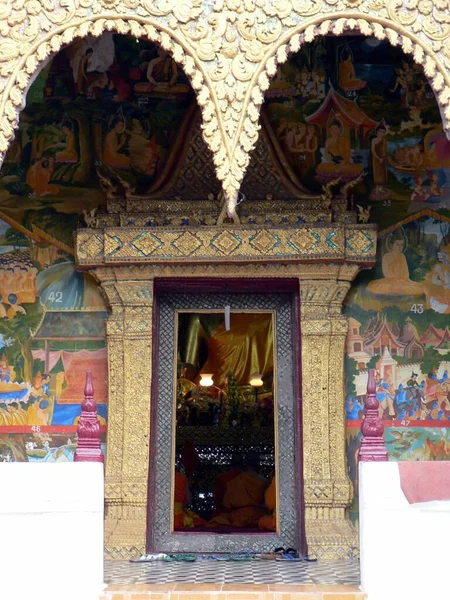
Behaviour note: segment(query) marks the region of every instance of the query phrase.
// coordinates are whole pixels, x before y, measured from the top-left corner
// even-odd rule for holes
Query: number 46
[[[423,304],[413,304],[410,310],[410,311],[415,313],[417,314],[421,314],[425,311],[424,310]]]

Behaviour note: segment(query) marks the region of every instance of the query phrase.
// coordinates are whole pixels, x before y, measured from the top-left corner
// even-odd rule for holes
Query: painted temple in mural
[[[220,191],[211,156],[200,135],[200,115],[193,90],[172,57],[152,43],[108,32],[97,38],[83,38],[57,54],[40,73],[29,91],[18,131],[0,171],[0,461],[72,461],[86,369],[91,368],[103,439],[107,429],[107,358],[105,344],[106,304],[93,278],[75,270],[73,232],[88,223],[118,188],[152,202],[171,199],[179,208],[163,222],[151,221],[139,225],[210,225],[208,213],[183,214],[183,201],[217,201]],[[450,143],[445,136],[436,100],[421,69],[397,49],[372,37],[322,37],[291,57],[278,71],[266,95],[261,117],[262,131],[242,186],[241,223],[286,223],[286,217],[276,203],[288,203],[336,185],[346,188],[348,208],[357,211],[359,221],[379,224],[379,253],[375,269],[361,273],[344,302],[349,325],[346,349],[346,414],[348,469],[355,485],[361,421],[369,369],[375,369],[380,415],[385,421],[389,460],[450,460]],[[233,443],[233,422],[244,427],[267,440],[265,474],[269,479],[273,468],[273,357],[271,321],[254,315],[249,345],[264,337],[265,355],[251,365],[234,356],[217,366],[207,348],[223,345],[226,333],[213,316],[189,313],[178,337],[176,412],[179,454],[190,452],[186,441],[196,427],[218,429]],[[212,516],[213,480],[220,468],[205,475],[196,513]],[[266,203],[266,213],[252,216],[252,202]],[[214,385],[202,386],[200,377],[214,373]],[[248,383],[257,373],[258,385]]]

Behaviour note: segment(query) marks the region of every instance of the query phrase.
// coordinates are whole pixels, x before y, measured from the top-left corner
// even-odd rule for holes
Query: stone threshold
[[[233,584],[183,583],[167,583],[165,584],[136,584],[132,585],[122,584],[109,585],[104,592],[100,595],[99,600],[364,600],[367,596],[358,586],[346,585],[282,584]]]

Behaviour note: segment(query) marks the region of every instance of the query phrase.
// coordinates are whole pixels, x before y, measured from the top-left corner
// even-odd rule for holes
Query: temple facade
[[[369,369],[373,369],[390,461],[445,460],[450,459],[450,337],[447,318],[450,313],[450,29],[446,21],[447,3],[374,1],[236,2],[74,0],[68,2],[28,2],[19,10],[9,5],[3,9],[0,42],[0,367],[0,461],[73,461],[86,371],[91,371],[105,458],[105,555],[109,558],[135,558],[148,551],[224,552],[251,544],[261,551],[289,545],[323,559],[358,557],[357,461]],[[204,474],[213,448],[223,445],[219,460],[228,467],[234,450],[262,455],[277,487],[274,530],[258,537],[249,528],[233,538],[214,533],[181,537],[173,527],[176,469]],[[238,327],[235,314],[271,314],[272,356],[238,368],[231,360],[211,368],[213,352],[205,339],[213,337],[219,357],[219,321],[203,321],[195,353],[186,315],[209,312],[223,316],[225,332]],[[212,483],[197,493],[196,513],[208,514],[207,501]],[[197,447],[195,469],[183,453],[189,442]],[[215,396],[200,381],[214,370]],[[257,343],[259,333],[233,344]]]

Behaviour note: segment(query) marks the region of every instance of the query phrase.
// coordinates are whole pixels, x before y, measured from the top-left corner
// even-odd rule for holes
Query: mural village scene
[[[0,461],[72,461],[76,443],[76,430],[87,366],[92,369],[103,437],[107,427],[107,361],[104,331],[108,308],[90,276],[76,272],[72,236],[105,202],[101,178],[117,176],[139,194],[165,193],[170,174],[178,168],[195,121],[196,101],[188,80],[170,56],[152,43],[106,32],[101,38],[86,37],[58,53],[41,72],[29,91],[16,136],[9,149],[0,174]],[[361,421],[369,368],[376,369],[377,392],[390,460],[449,460],[450,452],[450,143],[445,137],[436,101],[423,71],[398,49],[371,37],[325,37],[307,45],[279,68],[266,95],[260,122],[290,184],[303,191],[317,193],[336,179],[353,187],[348,201],[362,222],[376,222],[379,228],[379,255],[375,269],[361,273],[346,299],[345,313],[349,320],[346,356],[346,410],[348,469],[355,486]],[[217,190],[217,180],[207,183]]]

